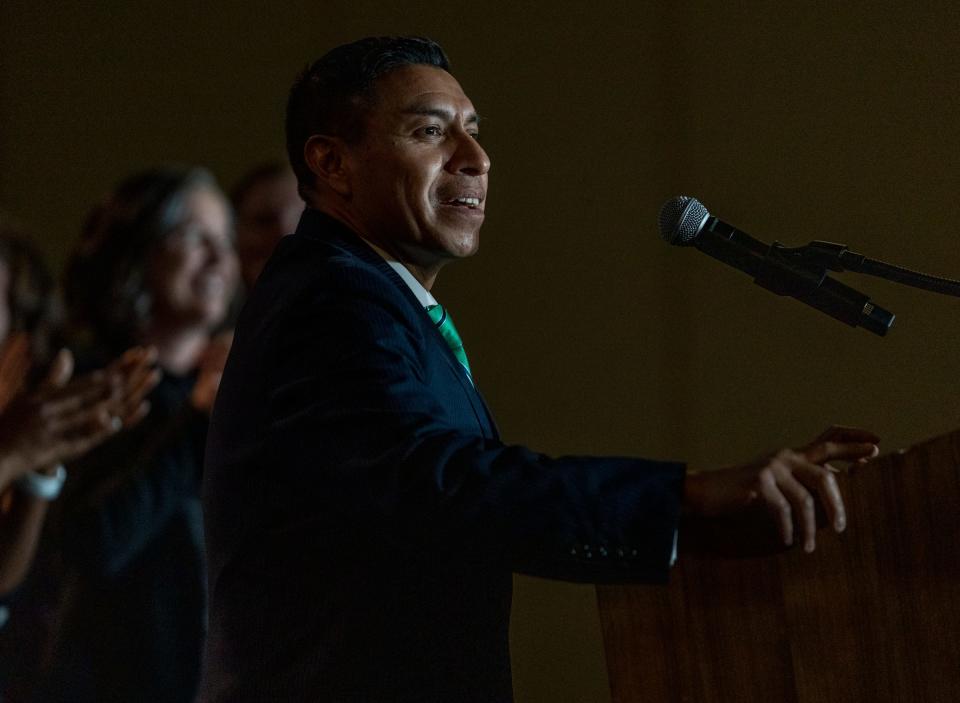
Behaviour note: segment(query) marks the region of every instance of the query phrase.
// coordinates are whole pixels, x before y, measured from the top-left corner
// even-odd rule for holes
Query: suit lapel
[[[442,348],[443,357],[467,398],[479,425],[485,437],[495,440],[499,440],[499,432],[487,405],[479,391],[467,376],[466,371],[454,355],[411,289],[383,257],[369,246],[365,241],[340,222],[318,211],[306,208],[297,231],[307,230],[324,233],[325,238],[333,240],[340,246],[377,269],[394,284],[422,324],[431,330],[425,334],[425,339],[431,339]]]

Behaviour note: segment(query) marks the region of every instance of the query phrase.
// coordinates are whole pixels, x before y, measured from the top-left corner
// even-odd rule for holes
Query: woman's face
[[[238,266],[232,240],[232,223],[225,199],[219,192],[203,185],[192,190],[185,198],[182,222],[159,245],[153,257],[149,270],[149,287],[152,298],[152,318],[154,324],[169,328],[176,327],[215,326],[224,318],[236,286]]]

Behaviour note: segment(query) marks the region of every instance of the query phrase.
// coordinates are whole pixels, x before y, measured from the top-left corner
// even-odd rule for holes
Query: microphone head
[[[686,196],[677,196],[665,202],[661,208],[659,215],[659,226],[661,237],[670,244],[681,246],[689,245],[693,243],[710,214],[703,204],[694,198]]]

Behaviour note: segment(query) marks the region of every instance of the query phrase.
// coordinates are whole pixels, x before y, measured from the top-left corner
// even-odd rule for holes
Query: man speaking
[[[721,471],[688,473],[683,465],[630,458],[548,457],[522,447],[504,445],[471,375],[470,362],[449,312],[429,293],[442,266],[476,252],[485,211],[490,160],[478,141],[478,117],[435,42],[418,38],[370,38],[336,48],[308,67],[293,85],[286,114],[289,157],[308,207],[295,234],[282,240],[255,287],[240,320],[213,416],[204,475],[211,604],[205,695],[209,703],[252,701],[511,701],[508,640],[512,571],[581,582],[666,581],[674,557],[681,514],[714,516],[766,505],[783,541],[813,549],[817,500],[835,530],[844,527],[843,504],[827,461],[875,455],[877,437],[860,430],[836,430],[809,445]]]

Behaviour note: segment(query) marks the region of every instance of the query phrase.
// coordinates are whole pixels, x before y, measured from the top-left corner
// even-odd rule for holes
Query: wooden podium
[[[848,529],[840,535],[822,529],[812,556],[796,548],[774,556],[728,559],[683,554],[672,572],[670,586],[600,586],[597,590],[613,703],[895,703],[960,702],[960,431],[858,467],[839,478],[847,506]]]

